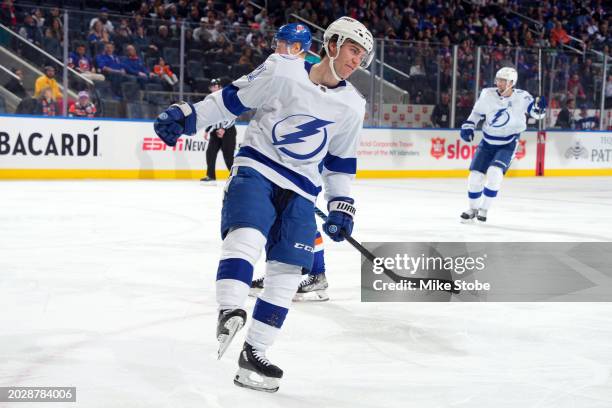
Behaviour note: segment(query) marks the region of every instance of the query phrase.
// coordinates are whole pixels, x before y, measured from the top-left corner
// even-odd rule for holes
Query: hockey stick
[[[413,282],[416,284],[420,284],[420,282],[437,281],[441,283],[450,283],[451,289],[443,291],[455,294],[461,293],[458,289],[454,289],[454,285],[452,281],[447,279],[427,278],[404,277],[399,275],[388,269],[383,267],[383,273],[392,280],[397,283],[403,281],[408,281]],[[341,233],[348,243],[356,249],[368,260],[374,265],[376,256],[373,254],[350,235],[346,234],[342,229]],[[315,207],[315,212],[323,221],[327,221],[327,215],[317,207]]]

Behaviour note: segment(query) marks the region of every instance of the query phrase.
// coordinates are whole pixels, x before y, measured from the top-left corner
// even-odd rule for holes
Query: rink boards
[[[151,121],[143,121],[56,119],[16,116],[0,116],[0,179],[196,179],[202,177],[205,164],[206,139],[203,131],[192,137],[183,137],[174,148],[168,148],[154,133]],[[461,141],[458,130],[368,128],[363,130],[358,150],[358,178],[464,177],[476,147]],[[548,131],[545,158],[545,176],[575,176],[612,175],[612,132]],[[516,156],[509,174],[513,176],[534,176],[536,164],[536,132],[524,132],[517,148]],[[217,161],[218,177],[228,176],[220,155]],[[242,139],[246,126],[238,125],[238,143]]]

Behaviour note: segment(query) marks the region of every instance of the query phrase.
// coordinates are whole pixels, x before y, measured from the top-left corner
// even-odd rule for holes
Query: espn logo
[[[168,150],[175,151],[183,151],[184,147],[184,143],[182,139],[179,139],[177,143],[174,147],[170,147],[165,144],[162,140],[156,137],[145,137],[143,141],[142,148],[143,151],[164,151]]]

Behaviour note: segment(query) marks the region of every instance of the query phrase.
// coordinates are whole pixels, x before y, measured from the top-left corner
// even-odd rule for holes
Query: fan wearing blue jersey
[[[256,301],[246,339],[240,354],[234,383],[239,386],[269,392],[277,392],[283,371],[268,360],[266,354],[279,333],[302,277],[302,268],[312,268],[314,255],[313,238],[317,232],[313,206],[318,194],[323,188],[329,214],[322,230],[334,241],[341,241],[352,232],[355,208],[350,189],[356,170],[356,155],[365,112],[365,100],[346,79],[360,67],[368,67],[373,57],[373,37],[364,25],[350,17],[343,17],[330,24],[323,36],[325,55],[319,64],[313,64],[291,55],[273,54],[258,68],[195,104],[183,103],[172,105],[158,116],[153,129],[168,146],[174,146],[181,135],[191,135],[212,124],[234,119],[246,110],[257,109],[249,124],[226,185],[222,208],[220,233],[223,240],[216,280],[216,298],[218,305],[217,338],[219,342],[219,359],[224,354],[233,338],[246,322],[245,306],[253,276],[253,267],[265,247],[266,253],[265,289]]]
[[[299,284],[296,295],[294,297],[293,301],[326,301],[330,299],[327,293],[328,283],[325,274],[325,267],[323,241],[321,234],[318,230],[314,239],[314,259],[312,267],[308,269],[304,268],[303,272],[306,276]],[[294,23],[282,26],[276,33],[271,47],[279,54],[294,56],[304,59],[310,49],[312,42],[312,36],[308,27],[302,24]],[[265,275],[252,281],[251,286],[250,295],[254,296],[258,296],[264,288]]]
[[[480,143],[472,160],[468,180],[468,187],[469,209],[460,215],[463,222],[475,219],[486,223],[488,211],[501,186],[503,178],[514,157],[520,135],[526,128],[527,115],[539,120],[545,118],[546,102],[544,97],[533,98],[528,92],[515,88],[518,78],[517,71],[511,67],[503,67],[496,73],[495,82],[496,87],[483,89],[471,113],[466,122],[462,124],[460,135],[464,141],[471,143],[474,138],[474,129],[482,119],[483,138]]]

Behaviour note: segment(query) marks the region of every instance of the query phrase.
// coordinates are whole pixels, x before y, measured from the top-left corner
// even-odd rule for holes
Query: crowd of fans
[[[534,47],[544,47],[543,75],[544,89],[552,99],[552,106],[561,108],[571,102],[581,107],[596,107],[601,85],[600,55],[609,53],[612,39],[608,28],[612,18],[605,2],[598,0],[587,2],[572,0],[531,3],[515,1],[406,0],[267,0],[267,9],[256,8],[247,1],[152,0],[139,2],[105,2],[106,6],[88,14],[70,10],[70,66],[108,91],[105,97],[119,100],[124,97],[124,82],[136,82],[141,90],[176,90],[181,24],[186,22],[185,39],[187,92],[208,92],[207,78],[223,77],[227,80],[251,70],[269,56],[271,38],[275,29],[296,16],[323,28],[342,15],[354,17],[368,26],[376,38],[385,40],[385,62],[406,75],[387,70],[384,77],[408,92],[412,104],[435,104],[449,97],[441,95],[451,89],[453,45],[458,45],[457,107],[459,116],[466,115],[473,104],[476,85],[480,88],[491,85],[495,71],[509,62],[517,67],[521,87],[533,92],[538,90],[538,55]],[[29,41],[61,58],[63,39],[63,12],[57,8],[17,7],[12,0],[1,0],[0,20]],[[476,47],[481,47],[480,82],[476,84]]]

